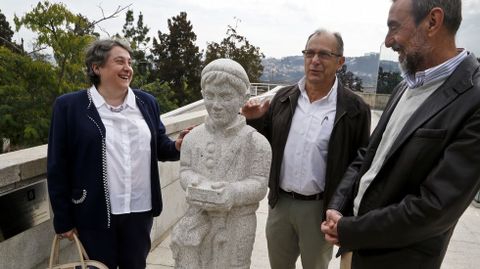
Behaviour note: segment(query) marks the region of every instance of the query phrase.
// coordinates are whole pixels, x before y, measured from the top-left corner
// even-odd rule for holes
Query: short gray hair
[[[305,48],[307,48],[308,43],[312,37],[317,36],[319,36],[325,34],[331,34],[335,37],[337,44],[337,49],[336,54],[343,56],[344,50],[344,43],[341,34],[338,32],[331,32],[325,29],[317,29],[309,36],[306,43]]]
[[[462,20],[462,0],[411,0],[412,6],[412,15],[417,26],[427,15],[433,8],[438,7],[442,9],[444,13],[444,23],[445,27],[449,30],[451,34],[455,35],[459,28]],[[393,0],[394,3],[398,0]]]
[[[100,77],[94,71],[92,65],[95,64],[99,66],[103,66],[108,58],[110,50],[114,47],[118,46],[128,51],[131,57],[133,52],[129,44],[126,40],[120,39],[104,39],[102,40],[97,40],[93,42],[88,46],[86,50],[85,63],[87,70],[87,75],[91,83],[97,86],[100,84]]]
[[[248,76],[244,68],[237,62],[233,60],[223,58],[214,60],[204,67],[201,74],[201,87],[204,91],[206,84],[215,83],[227,83],[231,85],[241,96],[245,95],[250,87],[250,84]]]

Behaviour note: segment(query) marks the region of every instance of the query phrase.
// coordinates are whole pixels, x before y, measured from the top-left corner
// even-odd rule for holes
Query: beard
[[[396,43],[397,44],[392,45],[392,49],[398,53],[399,53],[399,66],[403,73],[415,74],[416,72],[420,71],[426,60],[425,56],[430,52],[431,48],[432,47],[428,46],[425,38],[422,34],[416,31],[410,41],[409,48],[407,48]],[[404,56],[402,58],[401,52]]]
[[[423,55],[420,52],[416,51],[414,52],[408,53],[402,58],[399,57],[399,64],[400,68],[403,73],[413,74],[414,75],[418,70],[419,72],[419,66],[421,66],[425,59]]]

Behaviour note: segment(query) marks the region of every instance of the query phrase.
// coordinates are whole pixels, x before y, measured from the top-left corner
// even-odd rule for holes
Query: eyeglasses
[[[316,52],[312,50],[303,50],[302,52],[304,56],[304,57],[309,59],[314,58],[315,55],[317,55],[319,59],[328,60],[334,57],[342,57],[342,55],[327,51],[323,50]]]

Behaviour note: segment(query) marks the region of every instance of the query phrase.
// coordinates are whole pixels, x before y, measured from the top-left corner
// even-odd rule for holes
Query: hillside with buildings
[[[283,83],[289,84],[294,83],[302,77],[304,73],[304,61],[303,56],[288,56],[280,59],[272,58],[263,59],[262,63],[264,67],[263,75],[261,77],[262,82]],[[375,87],[379,68],[379,53],[368,53],[363,56],[355,57],[346,57],[345,64],[346,68],[345,72],[352,72],[356,76],[362,80],[362,87],[367,89]],[[393,72],[399,72],[398,63],[394,61],[382,60],[380,64],[384,71]]]

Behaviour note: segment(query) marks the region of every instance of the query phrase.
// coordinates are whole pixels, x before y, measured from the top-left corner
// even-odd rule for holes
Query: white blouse
[[[150,181],[151,151],[150,145],[151,137],[151,133],[136,103],[133,91],[129,88],[124,103],[119,107],[113,108],[106,103],[104,98],[100,95],[94,85],[90,89],[91,96],[106,130],[107,179],[110,196],[112,214],[124,214],[134,212],[144,212],[152,209],[151,200],[151,185]]]

